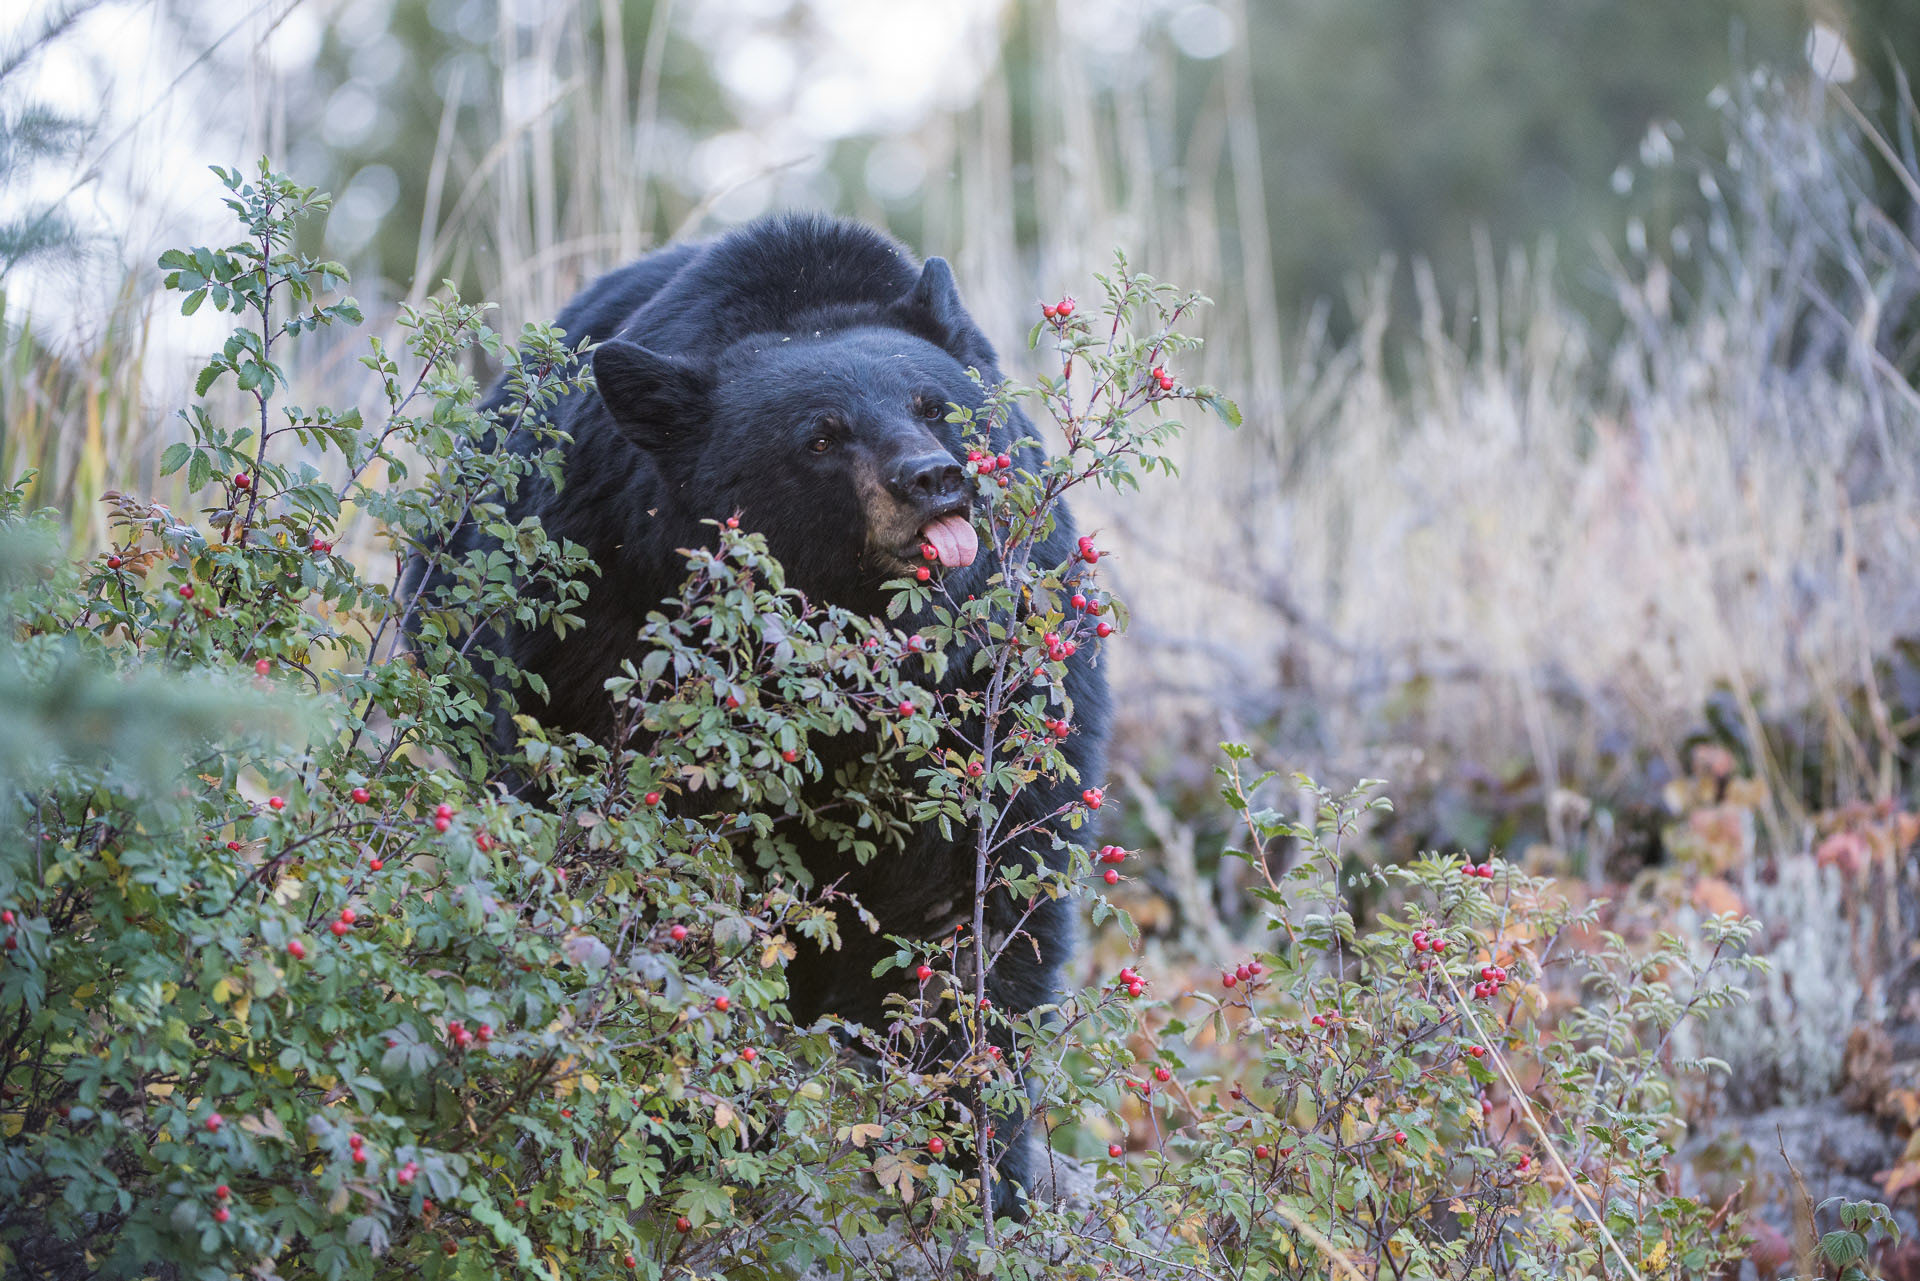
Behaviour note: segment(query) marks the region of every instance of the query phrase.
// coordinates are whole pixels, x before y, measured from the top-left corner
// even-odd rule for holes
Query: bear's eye
[[[824,454],[830,450],[833,442],[830,437],[823,434],[812,437],[807,446],[809,451],[816,454]]]
[[[916,411],[921,418],[930,421],[938,421],[944,419],[947,411],[944,403],[925,397],[916,399],[915,407]]]

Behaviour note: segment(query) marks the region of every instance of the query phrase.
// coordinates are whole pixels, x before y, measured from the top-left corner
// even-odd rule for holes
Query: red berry
[[[1108,1152],[1110,1157],[1114,1159],[1120,1159],[1123,1154],[1123,1148],[1118,1143],[1109,1145]]]
[[[921,553],[924,559],[931,561],[938,559],[938,550],[932,543],[926,543],[921,546]]]
[[[1154,1075],[1156,1080],[1162,1083],[1170,1081],[1172,1075],[1169,1069],[1163,1066],[1155,1068]]]
[[[106,563],[108,568],[116,570],[122,567],[123,561],[121,557],[116,555],[108,557]]]
[[[476,1030],[475,1035],[480,1042],[485,1043],[489,1042],[493,1034],[493,1030],[490,1024],[482,1023]]]
[[[352,788],[350,795],[351,800],[359,804],[367,804],[370,800],[370,791],[363,786]]]
[[[457,1242],[451,1238],[444,1239],[442,1245],[443,1253],[449,1257],[455,1256],[458,1252],[459,1247]]]
[[[235,475],[233,482],[235,488],[242,490],[248,489],[251,484],[251,478],[247,473],[242,472]]]
[[[1264,965],[1256,960],[1249,962],[1247,968],[1252,975],[1257,977],[1264,972]]]
[[[212,1216],[217,1223],[226,1223],[231,1217],[230,1210],[225,1206],[219,1206],[213,1212]]]
[[[1129,995],[1137,998],[1143,994],[1144,987],[1142,982],[1136,980],[1127,983],[1127,990]]]
[[[927,1149],[932,1156],[940,1156],[944,1151],[946,1146],[942,1137],[935,1135],[928,1140]]]
[[[904,700],[898,704],[899,715],[911,717],[915,711],[915,704],[910,700]]]
[[[1223,972],[1221,979],[1222,985],[1228,988],[1232,988],[1236,986],[1238,982],[1237,976],[1230,972]]]
[[[11,909],[0,910],[0,923],[9,926],[13,925],[16,919],[15,914]]]
[[[311,550],[317,554],[325,554],[332,552],[332,545],[329,541],[316,537],[311,541]]]
[[[984,774],[984,767],[982,763],[978,761],[970,761],[966,767],[966,772],[969,777],[978,778]]]
[[[216,1132],[222,1127],[224,1119],[218,1111],[208,1114],[203,1123],[205,1129],[210,1132]]]
[[[243,844],[236,840],[231,840],[226,843],[226,848],[231,851],[238,851],[243,848]]]
[[[1104,799],[1104,794],[1101,788],[1089,788],[1082,791],[1082,799],[1089,809],[1099,809]]]
[[[217,1199],[226,1200],[230,1198],[230,1190],[229,1186],[225,1184],[220,1184],[214,1190],[214,1194]]]
[[[685,940],[688,932],[685,926],[680,924],[676,924],[671,927],[669,932],[671,939],[675,942],[680,942]]]
[[[622,1261],[624,1266],[629,1269],[634,1269],[638,1266],[636,1258],[633,1254],[629,1253],[624,1255]]]
[[[741,701],[737,695],[729,694],[726,699],[726,706],[731,710],[737,710],[741,705]]]
[[[1043,316],[1049,319],[1056,317],[1058,313],[1058,307],[1054,304],[1043,304],[1042,308]]]
[[[1117,884],[1121,878],[1119,872],[1115,869],[1110,868],[1104,873],[1103,878],[1106,884],[1111,886]]]
[[[449,830],[451,823],[451,819],[444,817],[436,817],[433,821],[433,825],[436,831],[444,833]]]
[[[1264,1161],[1270,1158],[1270,1150],[1268,1146],[1264,1145],[1257,1145],[1254,1150],[1254,1155],[1256,1159]]]
[[[1103,638],[1111,635],[1113,630],[1111,624],[1101,620],[1094,629],[1097,636]]]
[[[1063,297],[1056,306],[1057,314],[1063,317],[1071,316],[1075,307],[1075,301],[1070,297]]]
[[[564,1118],[570,1119],[573,1115],[573,1110],[569,1108],[562,1108],[560,1115]]]
[[[359,1164],[365,1164],[368,1159],[364,1149],[355,1147],[351,1154],[353,1161]]]
[[[415,1176],[414,1168],[410,1164],[402,1168],[396,1173],[396,1182],[402,1186],[407,1186],[412,1182]]]
[[[740,1052],[740,1057],[746,1062],[751,1063],[755,1061],[758,1055],[755,1047],[750,1046],[743,1048]]]
[[[1328,1025],[1326,1017],[1320,1014],[1315,1014],[1310,1021],[1313,1027],[1323,1028]]]
[[[731,516],[726,519],[725,524],[726,528],[730,530],[737,530],[739,527],[739,521],[737,517]]]
[[[1519,1172],[1526,1172],[1530,1167],[1532,1163],[1532,1157],[1528,1154],[1522,1154],[1519,1159],[1516,1167]]]
[[[643,798],[644,803],[649,807],[656,806],[661,802],[661,794],[657,791],[653,791],[645,794]]]
[[[196,591],[191,584],[182,585],[178,590],[179,596],[183,599],[192,599]]]
[[[799,754],[796,750],[790,749],[784,749],[781,754],[784,761],[788,763],[795,763],[799,758]]]
[[[925,566],[920,566],[915,571],[915,579],[919,582],[925,583],[931,579],[931,570]]]
[[[377,872],[383,868],[383,859],[376,857],[369,860],[369,869]]]
[[[925,964],[921,964],[917,968],[915,972],[917,980],[923,983],[927,982],[932,976],[934,972],[931,967]]]
[[[433,817],[450,819],[454,814],[455,811],[451,805],[446,803],[442,803],[436,806]]]
[[[347,922],[340,920],[336,920],[329,927],[331,933],[337,937],[343,936],[350,932],[351,927]]]
[[[1003,453],[996,456],[994,461],[996,469],[1001,470],[1009,469],[1012,465],[1012,461],[1009,455]]]
[[[269,797],[267,803],[270,809],[277,811],[284,809],[285,805],[284,799],[276,795]]]
[[[1395,1144],[1404,1146],[1408,1140],[1407,1134],[1402,1130],[1396,1130],[1392,1136],[1392,1139]]]
[[[1477,1045],[1469,1047],[1467,1053],[1476,1060],[1483,1058],[1486,1053],[1485,1047]]]
[[[286,949],[287,954],[296,960],[303,960],[306,955],[306,950],[302,941],[296,939],[288,942]]]
[[[1243,981],[1249,980],[1252,976],[1252,970],[1247,964],[1243,963],[1236,967],[1236,976]]]
[[[527,1203],[525,1197],[516,1197],[513,1203],[516,1208],[525,1208]]]
[[[686,1233],[690,1232],[692,1228],[692,1224],[687,1216],[682,1215],[677,1217],[675,1221],[675,1226],[676,1230],[682,1233]]]
[[[272,666],[271,661],[265,658],[262,658],[255,661],[254,668],[258,676],[265,676],[269,674]]]
[[[721,1012],[727,1012],[730,1008],[730,999],[727,995],[723,994],[714,999],[713,1005],[715,1009]]]

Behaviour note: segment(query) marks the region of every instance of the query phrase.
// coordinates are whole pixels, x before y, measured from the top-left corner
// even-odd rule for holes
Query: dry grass
[[[1728,114],[1745,167],[1710,204],[1676,280],[1663,249],[1609,264],[1625,328],[1600,339],[1558,287],[1551,253],[1499,257],[1485,244],[1473,296],[1444,301],[1416,263],[1417,315],[1393,315],[1393,265],[1353,288],[1354,337],[1332,341],[1325,307],[1290,322],[1268,279],[1259,139],[1244,48],[1215,63],[1198,110],[1178,111],[1173,53],[1149,50],[1119,79],[1075,48],[1051,2],[1020,8],[1039,57],[1030,85],[991,75],[977,102],[916,131],[928,176],[917,244],[953,259],[970,302],[1004,344],[1026,331],[1039,298],[1088,288],[1116,244],[1140,267],[1214,296],[1205,357],[1181,374],[1235,394],[1248,416],[1237,437],[1208,429],[1187,442],[1182,482],[1150,484],[1143,501],[1083,514],[1117,549],[1111,573],[1136,606],[1136,630],[1119,650],[1129,741],[1210,740],[1228,715],[1272,735],[1290,766],[1418,783],[1446,758],[1535,771],[1540,793],[1604,785],[1624,747],[1669,752],[1720,688],[1748,722],[1797,706],[1843,766],[1829,790],[1887,797],[1899,785],[1894,725],[1852,715],[1851,695],[1895,636],[1920,634],[1920,598],[1909,569],[1920,550],[1920,394],[1887,364],[1888,332],[1905,323],[1920,252],[1866,197],[1862,128],[1838,104],[1777,85],[1748,85]],[[655,173],[664,28],[649,33],[643,65],[624,67],[595,33],[621,6],[583,1],[545,7],[532,25],[502,22],[496,62],[538,61],[546,92],[497,97],[496,136],[465,138],[453,116],[439,124],[435,210],[421,230],[417,283],[476,265],[508,328],[551,314],[583,279],[646,248],[651,226],[707,227],[707,213]],[[44,499],[87,513],[107,483],[143,483],[171,429],[136,396],[142,329],[134,325],[88,362],[52,361],[17,346],[1,393],[7,469],[42,466]],[[298,397],[340,399],[345,355]],[[1024,172],[1032,174],[1032,225],[1017,226]],[[1017,134],[1015,91],[1032,92],[1034,108]]]

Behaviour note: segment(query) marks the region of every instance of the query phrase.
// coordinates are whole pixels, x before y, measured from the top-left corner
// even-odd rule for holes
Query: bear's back
[[[783,214],[760,219],[710,241],[663,250],[601,278],[568,311],[589,302],[605,287],[614,300],[631,303],[615,331],[624,338],[662,352],[710,356],[751,334],[803,334],[819,329],[889,323],[888,307],[909,293],[918,278],[920,265],[900,244],[862,224],[811,214]],[[597,305],[593,320],[603,322]]]

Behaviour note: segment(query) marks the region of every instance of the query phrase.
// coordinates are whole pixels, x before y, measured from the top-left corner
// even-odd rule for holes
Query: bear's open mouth
[[[971,565],[977,556],[979,547],[977,534],[966,509],[941,516],[929,522],[919,533],[924,545],[933,548],[939,564],[947,568],[958,568]]]

